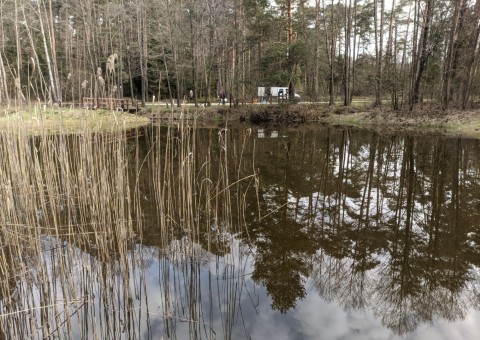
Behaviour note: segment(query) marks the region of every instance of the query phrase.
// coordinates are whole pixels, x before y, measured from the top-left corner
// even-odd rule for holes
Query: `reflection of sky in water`
[[[466,319],[455,322],[436,320],[433,325],[420,325],[414,332],[400,336],[383,326],[380,320],[372,316],[369,310],[347,311],[335,302],[328,302],[318,295],[314,290],[315,283],[310,279],[306,281],[307,295],[305,299],[298,301],[296,307],[283,314],[270,308],[271,302],[265,288],[257,285],[250,279],[253,268],[253,257],[249,255],[240,256],[237,247],[234,255],[230,254],[222,258],[210,257],[211,263],[202,262],[200,266],[194,265],[200,272],[192,276],[191,263],[183,261],[172,262],[159,256],[156,248],[137,248],[137,261],[141,251],[148,263],[143,276],[139,267],[130,277],[130,290],[134,301],[133,320],[133,328],[137,328],[140,338],[166,338],[166,320],[171,320],[174,329],[170,335],[178,339],[192,338],[190,327],[194,324],[199,331],[199,338],[207,338],[211,335],[218,339],[228,338],[230,334],[232,339],[274,339],[279,340],[302,339],[363,339],[367,340],[382,339],[443,339],[447,340],[480,339],[480,313],[475,311],[466,314]],[[172,311],[173,318],[168,318],[164,309],[165,294],[166,290],[161,278],[167,267],[170,273],[170,301],[175,301],[174,305],[183,308]],[[196,322],[189,324],[189,310],[194,305],[201,316]],[[100,316],[99,310],[103,304],[99,291],[92,292],[95,297],[95,314]],[[191,288],[189,278],[193,278],[193,284],[200,288],[191,297],[187,296]],[[112,313],[118,317],[119,324],[123,324],[122,313]],[[226,329],[229,323],[233,323],[231,333]],[[105,320],[96,320],[97,326],[104,324]],[[77,332],[73,332],[74,339],[81,334]],[[127,333],[123,333],[122,337],[128,338]],[[211,334],[205,334],[210,330],[214,330]],[[147,325],[147,313],[150,318]]]
[[[265,288],[252,281],[251,274],[254,269],[254,251],[241,253],[235,241],[231,253],[222,257],[215,257],[197,248],[203,260],[192,263],[184,256],[166,259],[156,247],[135,246],[135,254],[129,253],[130,286],[127,294],[123,291],[122,272],[118,264],[103,264],[97,258],[72,247],[73,258],[71,271],[78,288],[78,298],[88,294],[90,303],[82,307],[78,304],[67,308],[72,315],[73,331],[70,338],[80,338],[87,333],[89,337],[98,336],[106,326],[115,328],[114,323],[119,327],[132,326],[130,335],[125,329],[116,331],[114,338],[130,339],[132,332],[142,339],[151,338],[157,339],[167,335],[166,321],[170,321],[172,338],[183,339],[193,338],[191,331],[192,324],[199,332],[199,338],[209,338],[256,339],[357,339],[371,340],[376,339],[443,339],[447,340],[480,339],[480,312],[471,310],[465,311],[465,319],[452,322],[436,319],[432,325],[420,324],[414,332],[400,336],[382,325],[380,318],[372,315],[370,310],[346,310],[334,299],[329,303],[317,293],[313,279],[306,280],[307,296],[284,314],[271,309],[271,300]],[[110,267],[114,268],[113,277],[107,278],[114,288],[106,303],[102,295],[110,289],[98,271]],[[164,308],[166,285],[162,278],[168,270],[169,275],[170,294],[167,299],[177,308],[170,314]],[[50,291],[56,292],[58,304],[64,301],[60,280],[51,283]],[[188,322],[192,306],[203,313],[193,324]],[[124,304],[128,293],[133,300],[133,308],[130,314],[124,313]],[[38,298],[39,290],[34,289],[36,309],[42,304]],[[92,274],[86,277],[80,274],[87,266]],[[198,288],[193,295],[188,296],[192,283]],[[59,305],[57,314],[64,318],[63,309]],[[213,331],[205,336],[205,328]],[[88,292],[82,291],[81,287],[89,287]],[[230,323],[232,328],[230,332],[226,326]],[[125,320],[128,314],[132,320]]]
[[[306,337],[312,339],[355,339],[359,340],[386,339],[480,339],[480,326],[478,322],[480,319],[480,313],[476,312],[472,312],[465,320],[453,323],[442,321],[437,321],[434,326],[426,325],[422,325],[414,332],[401,336],[396,335],[382,326],[380,321],[375,319],[371,316],[364,312],[356,312],[346,311],[334,303],[327,303],[315,293],[310,293],[307,299],[298,303],[296,310],[296,314],[298,319],[302,320],[302,325],[305,329]]]
[[[471,309],[478,306],[480,274],[478,270],[477,205],[461,205],[458,198],[467,197],[467,201],[478,202],[478,192],[464,183],[476,183],[477,172],[462,171],[459,175],[463,189],[455,194],[450,183],[453,173],[443,169],[438,188],[444,188],[438,199],[443,215],[437,218],[439,236],[435,239],[429,234],[434,207],[430,198],[436,191],[431,189],[435,172],[427,166],[431,159],[416,162],[420,171],[414,176],[416,192],[412,194],[411,210],[407,211],[405,202],[395,196],[401,190],[408,192],[408,180],[398,180],[404,162],[402,156],[377,160],[372,164],[373,174],[386,163],[389,169],[384,176],[367,176],[370,147],[347,142],[344,147],[353,149],[347,174],[344,163],[340,167],[338,152],[312,151],[312,158],[304,158],[306,144],[287,140],[282,132],[259,129],[257,138],[269,143],[263,150],[258,142],[260,178],[259,195],[262,199],[262,224],[248,213],[249,237],[241,236],[236,240],[227,226],[222,222],[209,224],[218,237],[196,245],[186,237],[176,235],[166,250],[154,223],[145,231],[145,246],[136,245],[125,261],[115,248],[105,257],[95,243],[86,242],[81,249],[65,244],[65,265],[68,270],[65,286],[59,277],[62,250],[45,252],[42,259],[52,280],[45,289],[47,299],[41,300],[42,287],[32,274],[31,286],[19,287],[33,292],[18,305],[20,310],[30,302],[38,326],[43,323],[39,310],[50,303],[59,304],[48,313],[53,325],[49,331],[64,330],[66,317],[71,315],[72,331],[67,338],[122,338],[185,339],[189,338],[278,339],[480,339],[480,313]],[[45,241],[44,248],[56,249],[59,244],[53,237]],[[451,206],[458,203],[458,219],[451,223]],[[324,159],[331,159],[329,176],[323,174]],[[452,245],[452,238],[460,225],[459,242]],[[241,253],[238,242],[250,245],[251,249]],[[403,318],[410,328],[395,329]],[[192,262],[187,250],[193,248],[196,255]],[[32,268],[41,257],[33,253]],[[438,250],[428,247],[430,241],[438,243]],[[468,212],[469,220],[461,218],[464,207]],[[364,309],[347,309],[343,306],[365,306]],[[286,306],[284,315],[274,307]],[[407,213],[411,214],[410,226],[405,223]],[[300,294],[296,283],[306,287]],[[115,237],[108,235],[105,239],[109,242]],[[78,303],[62,305],[76,299]],[[448,152],[445,159],[454,159]],[[398,335],[407,329],[413,332]]]

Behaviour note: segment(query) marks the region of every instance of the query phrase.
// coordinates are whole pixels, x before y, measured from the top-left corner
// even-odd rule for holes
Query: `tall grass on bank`
[[[46,337],[60,325],[67,326],[71,323],[69,308],[85,298],[77,282],[77,273],[72,272],[76,258],[75,254],[79,248],[94,255],[104,262],[115,260],[122,267],[126,267],[128,246],[133,240],[134,230],[133,225],[136,218],[128,172],[127,142],[129,137],[125,131],[96,134],[89,131],[76,135],[59,134],[54,136],[45,134],[35,137],[27,136],[20,125],[0,133],[0,195],[5,203],[0,211],[2,263],[0,267],[2,277],[0,285],[0,324],[2,329],[10,332],[11,338],[22,338],[26,335],[41,332]],[[124,282],[128,282],[128,271],[125,272]],[[83,267],[88,269],[88,262]],[[19,318],[25,317],[20,323]]]
[[[165,299],[161,313],[167,323],[178,313],[177,302],[182,301],[187,305],[189,326],[193,335],[204,328],[198,317],[203,311],[200,276],[197,266],[208,261],[213,248],[225,255],[225,260],[233,266],[238,259],[232,255],[233,235],[245,230],[244,220],[245,192],[251,189],[255,181],[254,166],[237,161],[238,169],[230,169],[231,155],[242,156],[241,147],[231,149],[224,130],[212,133],[208,147],[197,148],[197,128],[182,120],[177,125],[163,129],[124,131],[112,130],[99,135],[86,128],[81,134],[68,134],[28,136],[20,124],[0,133],[0,194],[3,204],[0,214],[0,328],[6,338],[50,337],[69,338],[74,334],[87,338],[119,338],[140,330],[140,313],[147,316],[147,329],[150,312],[146,294],[144,247],[137,251],[146,226],[157,225],[159,238],[155,243],[170,265],[161,276]],[[230,312],[225,314],[233,319],[238,301],[237,290],[243,286],[238,283],[218,291],[225,301],[236,301],[226,305]],[[172,287],[172,277],[183,277],[187,290],[176,280]],[[231,331],[231,320],[225,320],[226,332]],[[153,206],[155,214],[148,214]],[[211,300],[205,303],[213,308]],[[212,150],[221,150],[214,155]]]

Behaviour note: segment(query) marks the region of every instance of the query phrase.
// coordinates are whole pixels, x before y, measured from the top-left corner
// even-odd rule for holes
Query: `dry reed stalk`
[[[242,176],[242,160],[236,161],[233,170],[230,165],[232,156],[243,158],[248,134],[244,136],[239,150],[234,144],[232,151],[226,130],[209,134],[207,151],[199,151],[196,125],[184,120],[165,129],[155,129],[145,137],[148,141],[147,151],[141,150],[138,131],[132,135],[123,130],[99,134],[85,127],[84,133],[73,135],[63,133],[52,135],[44,133],[32,139],[18,125],[0,134],[0,196],[5,201],[0,213],[0,251],[2,255],[0,262],[0,328],[9,330],[7,335],[12,338],[21,338],[33,335],[54,336],[71,333],[74,324],[86,323],[93,330],[84,337],[115,338],[118,334],[117,319],[133,320],[134,298],[146,289],[141,255],[138,259],[131,247],[143,232],[146,198],[154,200],[155,216],[150,216],[157,222],[162,250],[176,266],[175,273],[165,267],[161,281],[166,293],[163,303],[164,315],[176,315],[182,306],[189,306],[187,319],[193,333],[200,334],[209,317],[198,304],[201,299],[200,271],[202,266],[211,261],[211,252],[226,254],[233,268],[237,265],[235,256],[231,255],[233,235],[246,230],[243,214],[245,195],[256,175]],[[241,281],[217,288],[217,294],[228,292],[224,299],[235,301]],[[236,312],[237,301],[225,310],[231,317]],[[225,332],[232,332],[231,320],[225,323]],[[215,147],[221,151],[218,158],[211,155]],[[187,292],[181,293],[183,287],[190,287]],[[90,296],[90,292],[97,292],[97,297]],[[207,244],[205,251],[200,244]],[[98,319],[101,323],[93,328]]]
[[[5,317],[25,304],[30,311],[31,319],[51,327],[42,327],[42,332],[47,335],[54,326],[56,319],[64,327],[70,328],[70,314],[55,307],[42,309],[39,316],[34,311],[35,299],[43,306],[58,306],[53,302],[58,294],[64,297],[66,307],[77,299],[80,291],[76,282],[72,280],[71,261],[75,246],[86,249],[94,245],[103,260],[111,259],[114,253],[121,267],[127,267],[127,250],[133,236],[133,212],[128,173],[126,147],[127,140],[125,132],[115,132],[102,136],[87,130],[82,135],[70,136],[63,134],[56,136],[44,134],[34,138],[27,135],[19,127],[15,126],[0,135],[0,151],[3,156],[0,160],[0,173],[1,177],[0,194],[5,200],[4,209],[0,211],[2,260],[1,267],[3,277],[0,283],[2,298],[0,324],[5,325],[10,323]],[[13,299],[10,290],[12,285],[18,287],[40,287],[22,292],[21,297]],[[23,335],[22,325],[34,332],[26,320],[12,329],[12,335]],[[58,258],[53,262],[46,252],[46,248],[57,248]],[[128,274],[123,277],[124,286],[128,286]],[[59,279],[60,285],[51,286],[51,281]],[[26,264],[36,271],[24,268]],[[91,233],[95,236],[92,244]],[[56,244],[62,239],[62,244]],[[57,291],[58,286],[62,291]]]

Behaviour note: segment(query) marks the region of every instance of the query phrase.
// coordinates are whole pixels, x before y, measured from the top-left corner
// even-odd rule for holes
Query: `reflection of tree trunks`
[[[398,191],[395,204],[393,222],[394,234],[393,238],[394,240],[392,252],[397,253],[400,247],[400,233],[401,221],[402,205],[404,194],[404,184],[406,176],[406,166],[407,168],[406,159],[405,155],[402,159],[399,178],[398,183]]]
[[[478,175],[477,171],[469,172],[467,158],[473,154],[459,143],[456,148],[446,139],[422,139],[390,137],[386,142],[375,136],[357,141],[354,131],[350,137],[345,131],[339,135],[330,135],[326,146],[327,132],[322,139],[320,164],[325,168],[318,170],[321,181],[324,206],[313,207],[325,229],[319,227],[315,235],[321,248],[315,258],[315,286],[323,297],[335,300],[347,309],[361,307],[363,303],[375,308],[375,312],[388,327],[401,334],[411,331],[424,322],[429,322],[439,317],[452,320],[462,317],[469,302],[465,302],[464,295],[468,291],[470,262],[466,261],[466,255],[478,255],[476,250],[470,253],[468,241],[478,244],[477,240],[467,233],[476,217],[466,216],[464,200],[470,200],[478,188],[473,182]],[[384,248],[377,243],[384,231],[388,236],[388,245]],[[385,257],[376,258],[386,247],[389,251]],[[375,277],[374,283],[369,275],[371,267]],[[306,150],[305,144],[298,147]],[[349,167],[349,156],[353,162]],[[323,164],[324,158],[329,164]]]
[[[343,177],[344,173],[345,153],[346,144],[348,139],[347,136],[348,130],[342,130],[342,139],[339,150],[338,163],[338,175],[335,195],[335,199],[337,223],[339,226],[343,225],[343,217],[345,209],[343,209],[342,204],[342,197],[344,197],[344,181]]]
[[[357,227],[357,241],[355,244],[355,259],[360,261],[359,270],[365,271],[367,266],[367,260],[368,234],[370,214],[371,195],[372,193],[374,173],[376,153],[377,149],[377,139],[374,134],[370,143],[369,162],[366,177],[366,181],[364,184],[364,188],[360,206]]]
[[[363,223],[366,226],[368,226],[372,187],[375,163],[376,154],[377,148],[377,140],[374,135],[370,144],[370,148],[369,163],[366,176],[366,181],[363,194],[360,208],[359,225],[360,227]]]
[[[324,161],[324,165],[322,173],[323,185],[321,190],[323,191],[322,207],[321,212],[322,210],[321,236],[323,237],[324,227],[326,222],[328,207],[327,208],[328,188],[328,184],[330,181],[330,149],[331,137],[330,139],[331,130],[329,127],[327,130],[327,137],[325,143],[325,149],[326,151]]]
[[[383,318],[383,322],[400,334],[413,330],[418,322],[412,315],[414,312],[411,305],[413,296],[418,288],[415,283],[417,279],[412,272],[412,238],[414,234],[412,230],[415,198],[415,185],[416,179],[415,170],[414,141],[412,137],[405,139],[403,150],[400,175],[398,186],[398,192],[395,210],[395,215],[392,221],[394,232],[392,236],[391,255],[390,263],[385,268],[385,282],[378,287],[379,293],[387,301],[383,302],[385,310],[378,309]]]
[[[302,145],[304,146],[302,149],[306,151],[302,153],[303,161],[302,159],[302,164],[310,164],[309,171],[309,178],[315,178],[315,172],[317,171],[316,162],[315,155],[316,157],[316,152],[315,148],[307,149],[312,147],[312,143],[309,143],[309,140],[304,132],[302,136],[303,141]],[[314,228],[315,220],[314,199],[314,195],[318,198],[318,193],[311,190],[308,195],[307,220],[307,224],[309,229]],[[312,185],[316,185],[313,182]]]
[[[407,189],[406,206],[405,232],[404,237],[404,246],[402,260],[402,269],[401,282],[402,292],[411,293],[411,286],[410,282],[412,274],[411,269],[410,255],[412,246],[411,241],[411,236],[413,220],[415,182],[416,178],[415,173],[414,142],[413,137],[407,137],[404,156],[407,161],[407,167],[405,180]]]
[[[444,150],[444,142],[443,140],[436,143],[433,155],[431,196],[432,211],[428,227],[429,228],[428,232],[429,236],[428,243],[428,248],[429,268],[435,268],[436,259],[438,258],[439,245],[440,239],[440,223],[442,210],[444,179],[445,155]]]
[[[398,191],[394,220],[394,231],[392,247],[392,266],[400,265],[398,276],[398,281],[401,299],[408,295],[410,287],[411,271],[410,257],[411,249],[411,233],[413,213],[415,173],[414,162],[414,142],[412,137],[408,137],[405,141]],[[402,216],[405,208],[405,221],[402,225]]]
[[[460,201],[459,176],[460,166],[461,140],[457,139],[454,157],[452,161],[453,168],[452,175],[453,175],[452,182],[452,194],[450,206],[450,213],[449,234],[452,245],[450,261],[452,270],[450,271],[451,279],[447,281],[452,285],[449,287],[454,293],[460,288],[455,284],[459,282],[459,277],[463,276],[458,270],[462,271],[461,264],[463,252],[461,248],[461,242],[465,239],[464,230],[460,222]]]
[[[288,199],[289,185],[290,161],[289,163],[290,157],[290,146],[291,146],[290,142],[287,142],[286,149],[287,147],[286,156],[286,161],[284,175],[283,197],[284,199],[282,203],[284,204],[284,215],[283,213],[284,220],[282,224],[284,227],[287,222],[288,218]]]
[[[369,160],[365,183],[363,183],[364,188],[361,200],[356,232],[354,237],[353,262],[351,276],[350,288],[351,294],[356,297],[352,300],[352,308],[360,308],[364,306],[365,302],[365,287],[366,273],[369,268],[369,263],[368,259],[370,255],[368,250],[371,245],[369,238],[370,207],[372,195],[375,165],[376,153],[378,145],[376,135],[372,135],[372,140],[370,141]],[[354,287],[356,290],[352,291]]]

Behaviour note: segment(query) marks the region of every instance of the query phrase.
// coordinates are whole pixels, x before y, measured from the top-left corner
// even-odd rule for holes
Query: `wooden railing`
[[[91,109],[103,109],[125,111],[132,112],[136,112],[140,110],[140,102],[132,99],[124,98],[119,99],[117,98],[99,98],[83,97],[83,107]]]

